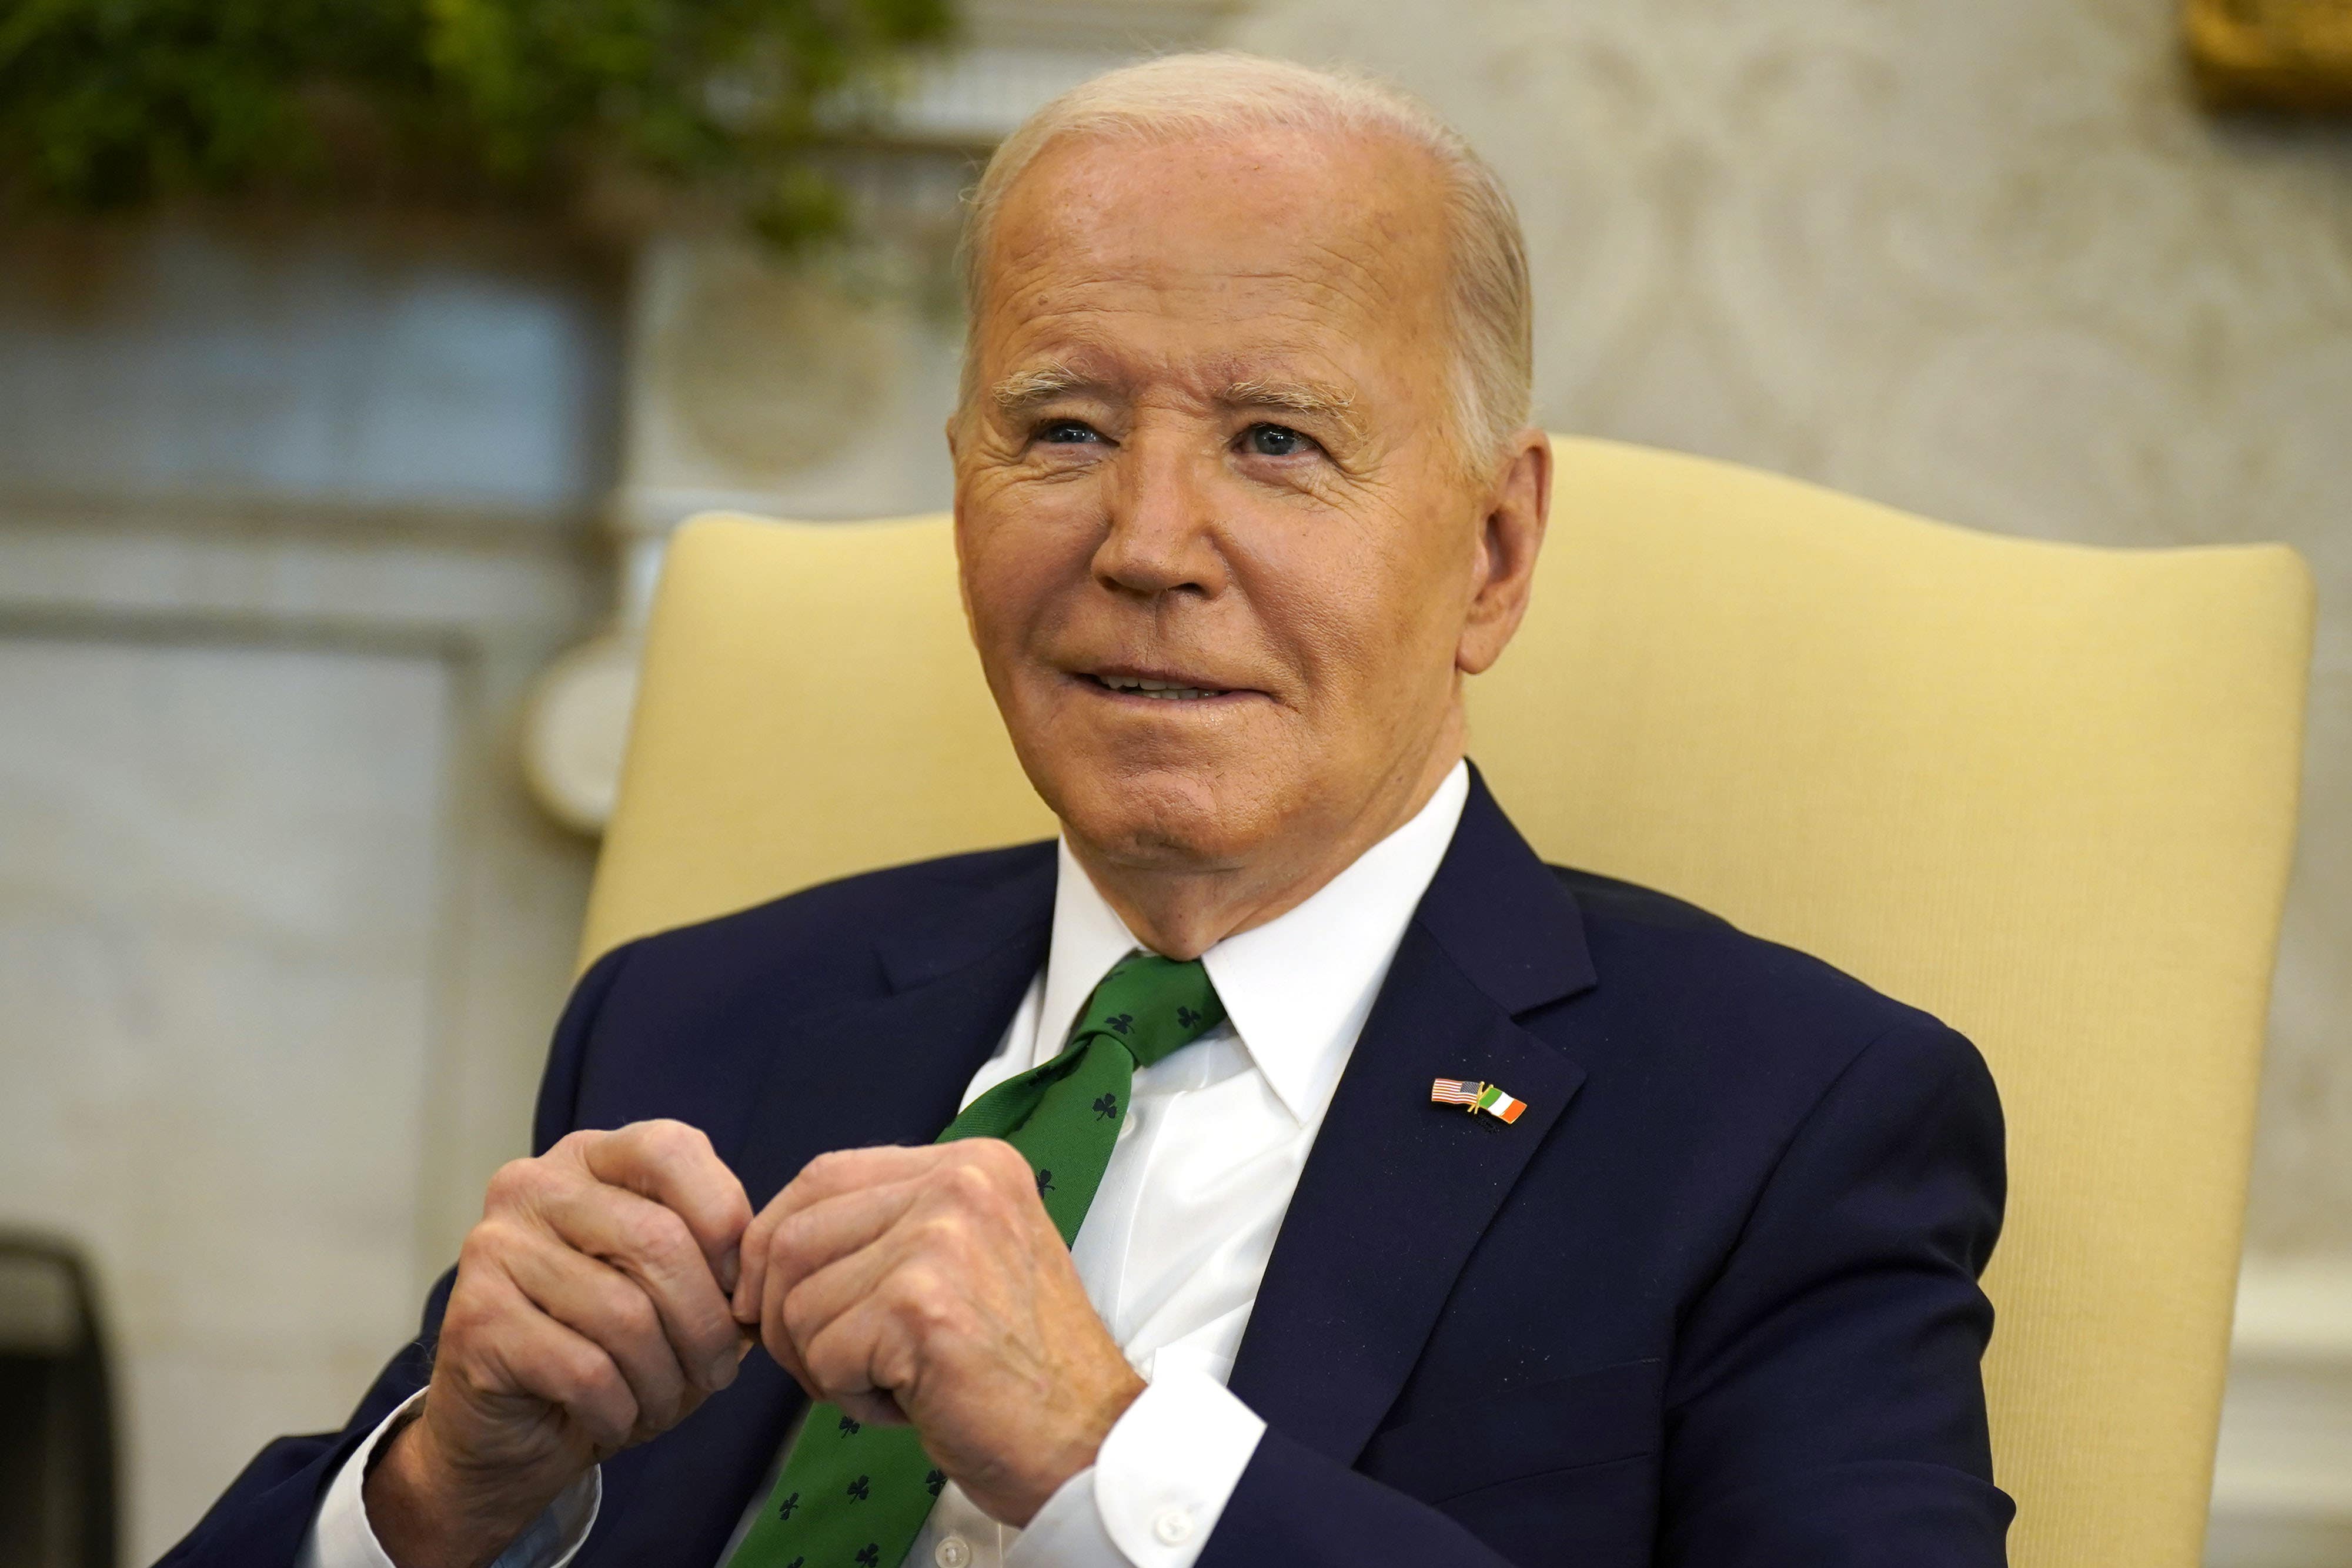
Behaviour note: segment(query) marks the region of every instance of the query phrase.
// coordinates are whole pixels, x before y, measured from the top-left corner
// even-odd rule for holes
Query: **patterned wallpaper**
[[[1523,209],[1538,283],[1538,409],[1549,428],[1647,442],[1753,463],[1967,525],[2104,545],[2284,539],[2305,551],[2319,579],[2321,612],[2302,839],[2279,975],[2249,1243],[2273,1253],[2352,1249],[2352,122],[2218,124],[2194,109],[2172,0],[1264,0],[1233,41],[1307,60],[1356,59],[1425,94],[1499,165]]]

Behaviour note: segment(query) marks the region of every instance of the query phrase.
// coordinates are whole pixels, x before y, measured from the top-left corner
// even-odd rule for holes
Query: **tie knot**
[[[1118,963],[1092,993],[1072,1043],[1092,1034],[1117,1040],[1142,1065],[1150,1065],[1201,1037],[1223,1019],[1225,1013],[1201,960],[1178,961],[1150,953],[1136,953]]]

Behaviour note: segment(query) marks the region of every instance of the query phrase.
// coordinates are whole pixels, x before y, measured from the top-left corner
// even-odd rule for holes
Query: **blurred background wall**
[[[608,472],[617,358],[608,289],[530,235],[248,229],[166,222],[10,236],[0,251],[0,1224],[40,1227],[88,1248],[111,1318],[127,1443],[129,1561],[152,1561],[269,1435],[329,1424],[414,1327],[419,1285],[449,1254],[448,1223],[425,1224],[441,1173],[520,1142],[536,1050],[564,987],[593,850],[532,809],[512,758],[518,695],[607,596],[590,524]]]
[[[958,329],[946,267],[960,189],[979,150],[1054,89],[1150,44],[1220,40],[1315,61],[1358,60],[1424,93],[1501,167],[1526,217],[1539,294],[1538,410],[1545,424],[1752,462],[1972,527],[2116,546],[2285,538],[2312,559],[2322,597],[2303,837],[2281,962],[2212,1558],[2217,1564],[2352,1563],[2352,121],[2218,119],[2195,105],[2172,0],[1203,0],[976,7],[963,47],[923,73],[891,136],[843,166],[865,222],[851,251],[787,273],[728,225],[670,225],[616,257],[518,223],[237,222],[213,215],[17,230],[0,242],[0,1221],[71,1234],[94,1256],[123,1364],[131,1562],[160,1552],[269,1434],[337,1424],[475,1214],[488,1171],[524,1147],[532,1081],[565,984],[593,844],[532,804],[523,766],[584,781],[588,817],[625,678],[629,622],[668,524],[712,502],[825,518],[940,507]],[[587,642],[614,681],[531,689],[552,657]]]

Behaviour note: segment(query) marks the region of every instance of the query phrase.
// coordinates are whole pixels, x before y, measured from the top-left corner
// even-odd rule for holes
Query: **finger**
[[[595,1259],[559,1246],[545,1243],[516,1249],[505,1260],[507,1276],[533,1307],[599,1348],[617,1368],[627,1385],[637,1412],[637,1430],[645,1437],[664,1430],[683,1417],[698,1394],[663,1331],[658,1312],[644,1290],[627,1276]]]
[[[867,1294],[823,1326],[803,1347],[814,1388],[823,1389],[823,1396],[864,1418],[895,1425],[907,1420],[896,1390],[911,1388],[919,1373],[919,1334],[894,1290]]]
[[[755,1263],[747,1257],[747,1272],[760,1269],[762,1305],[772,1291],[786,1295],[810,1275],[876,1242],[908,1214],[931,1188],[925,1181],[903,1181],[843,1194],[785,1217],[771,1230]]]
[[[1035,1210],[1034,1218],[1051,1228],[1035,1194],[1035,1176],[1025,1156],[1000,1139],[964,1139],[947,1144],[910,1147],[891,1145],[831,1152],[815,1157],[761,1213],[746,1231],[742,1251],[747,1277],[738,1281],[733,1297],[737,1318],[747,1322],[759,1321],[766,1291],[765,1273],[775,1257],[774,1234],[801,1212],[853,1192],[899,1183],[945,1184],[948,1189],[997,1208],[1003,1201]]]
[[[761,1293],[753,1322],[771,1356],[813,1391],[802,1349],[817,1327],[881,1283],[893,1270],[906,1261],[925,1239],[922,1228],[910,1226],[907,1218],[931,1185],[911,1181],[869,1194],[851,1194],[787,1219],[757,1258],[747,1256],[747,1271],[764,1263],[761,1275]],[[814,1214],[820,1223],[839,1218],[843,1231],[874,1228],[864,1244],[845,1249],[813,1269],[789,1250],[800,1225]],[[896,1222],[871,1228],[874,1217],[896,1209]],[[836,1217],[825,1212],[838,1207],[867,1212]],[[808,1294],[814,1281],[823,1281],[814,1294]]]
[[[803,1209],[848,1193],[918,1177],[954,1157],[952,1145],[913,1147],[891,1145],[827,1152],[814,1158],[764,1207],[745,1230],[740,1246],[742,1274],[735,1282],[732,1298],[736,1317],[745,1322],[758,1322],[764,1292],[764,1275],[775,1229]]]
[[[913,1248],[907,1235],[889,1231],[874,1242],[791,1281],[783,1270],[771,1270],[761,1304],[759,1330],[771,1354],[811,1387],[815,1370],[807,1364],[806,1348],[825,1327],[874,1293],[897,1270],[908,1264]]]
[[[489,1386],[511,1388],[561,1410],[600,1458],[629,1446],[641,1414],[626,1378],[607,1353],[593,1341],[537,1308],[510,1279],[501,1274],[478,1281],[484,1312],[497,1324],[496,1331],[476,1336],[469,1342],[485,1365],[472,1380]]]
[[[682,1219],[723,1289],[731,1289],[737,1278],[737,1248],[752,1215],[740,1180],[717,1155],[703,1132],[678,1121],[658,1120],[637,1123],[583,1143],[580,1152],[588,1171],[600,1181],[635,1192],[670,1209]]]
[[[1044,1237],[1058,1251],[1060,1240],[1039,1205],[1027,1159],[1008,1145],[993,1140],[972,1140],[932,1151],[941,1157],[921,1162],[907,1180],[844,1193],[777,1218],[756,1253],[747,1254],[747,1272],[758,1270],[762,1337],[801,1344],[804,1336],[789,1333],[782,1308],[809,1277],[869,1248],[894,1231],[905,1233],[898,1254],[907,1256],[917,1243],[954,1259],[969,1259],[976,1236],[995,1237],[997,1251]]]
[[[878,1294],[898,1302],[925,1337],[944,1326],[958,1300],[1011,1268],[1020,1270],[1023,1250],[1042,1245],[1066,1268],[1068,1256],[1051,1224],[1026,1224],[1036,1201],[1025,1160],[1007,1145],[976,1145],[952,1163],[936,1163],[918,1179],[830,1199],[782,1220],[760,1255],[765,1261],[760,1319],[761,1336],[773,1356],[795,1373],[815,1375],[807,1363],[810,1345],[829,1322]]]
[[[643,1290],[658,1312],[661,1329],[695,1381],[709,1391],[731,1384],[740,1362],[741,1336],[727,1298],[683,1218],[665,1206],[617,1186],[582,1179],[547,1184],[534,1196],[539,1214],[564,1244],[627,1275]]]
[[[821,1397],[802,1360],[793,1337],[782,1328],[785,1293],[782,1270],[761,1268],[759,1285],[761,1292],[751,1325],[772,1357],[814,1397]],[[761,1264],[747,1254],[747,1276]]]

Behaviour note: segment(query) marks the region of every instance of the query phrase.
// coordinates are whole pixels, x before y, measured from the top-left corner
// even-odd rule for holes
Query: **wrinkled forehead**
[[[1267,131],[1200,141],[1066,140],[1044,149],[1005,193],[980,257],[973,350],[1002,374],[1009,359],[1084,350],[1213,359],[1228,371],[1237,355],[1297,353],[1391,364],[1397,372],[1420,374],[1428,357],[1442,354],[1448,278],[1443,175],[1432,156],[1395,137]]]

